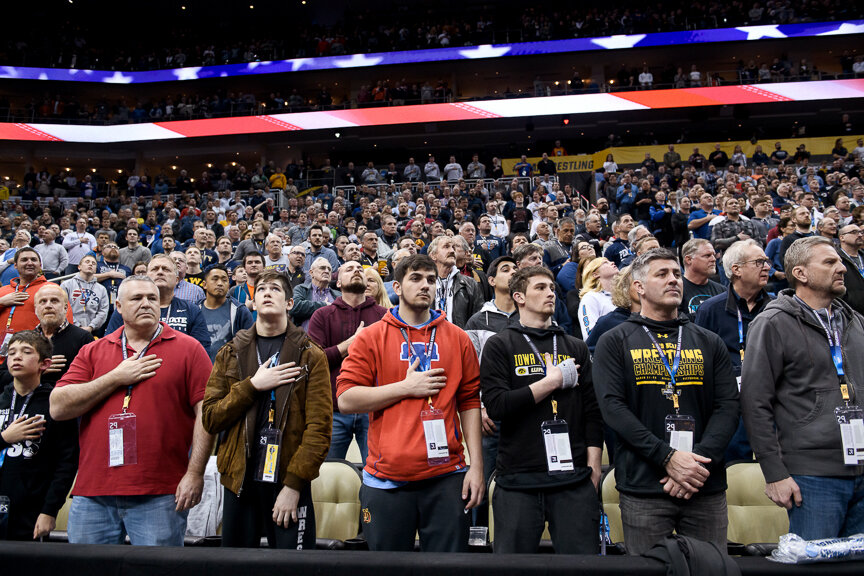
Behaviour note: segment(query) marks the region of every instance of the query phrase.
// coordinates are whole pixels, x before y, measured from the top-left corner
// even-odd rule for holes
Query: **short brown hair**
[[[517,292],[525,294],[531,278],[538,276],[543,276],[549,279],[554,283],[555,279],[554,275],[549,269],[542,266],[532,266],[518,270],[511,278],[509,284],[509,289],[511,297]]]
[[[287,277],[282,273],[274,269],[262,271],[255,279],[254,288],[257,291],[259,285],[265,282],[277,281],[281,285],[286,294],[287,298],[293,297],[293,292]]]
[[[50,358],[52,354],[52,345],[43,335],[33,330],[26,330],[15,333],[10,340],[9,346],[15,343],[20,342],[31,345],[35,349],[39,356],[40,361]]]
[[[404,257],[399,263],[395,271],[394,280],[401,283],[408,271],[432,271],[437,273],[437,269],[433,260],[428,255],[420,254],[416,254],[410,256]]]

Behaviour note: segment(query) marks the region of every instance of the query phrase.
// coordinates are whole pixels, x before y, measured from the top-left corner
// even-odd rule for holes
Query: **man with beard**
[[[506,254],[507,250],[506,242],[503,237],[498,237],[492,234],[492,216],[485,214],[479,217],[477,228],[479,233],[476,237],[472,249],[477,248],[481,249],[483,254],[491,261],[501,257]]]
[[[787,235],[783,238],[779,252],[779,258],[781,262],[785,262],[785,254],[788,249],[796,240],[814,235],[815,234],[811,231],[812,223],[810,211],[805,206],[798,206],[793,213],[793,218],[796,228],[795,232]]]
[[[119,263],[119,248],[116,243],[110,242],[103,246],[102,257],[97,266],[96,280],[102,284],[106,289],[109,299],[109,310],[107,322],[109,325],[114,312],[114,305],[116,301],[118,288],[123,279],[131,275],[131,270]]]
[[[842,298],[856,311],[864,315],[864,251],[864,231],[856,224],[849,224],[841,228],[839,235],[839,244],[837,248],[846,269],[844,280],[846,291]]]
[[[230,282],[227,269],[220,265],[214,265],[204,273],[203,285],[206,296],[199,306],[203,320],[206,325],[211,341],[208,351],[211,361],[215,360],[216,355],[223,345],[233,338],[238,331],[251,327],[254,322],[250,311],[244,306],[232,298],[228,297],[228,291]]]
[[[309,337],[323,348],[328,360],[333,398],[333,429],[328,457],[344,459],[352,439],[356,438],[364,463],[367,456],[367,435],[369,423],[368,415],[364,413],[350,414],[341,414],[336,399],[336,383],[343,361],[348,354],[348,349],[362,329],[380,320],[388,310],[376,304],[373,298],[365,296],[366,280],[362,263],[354,261],[347,261],[339,270],[337,287],[341,290],[341,296],[337,297],[332,304],[320,308],[313,313],[308,326]]]

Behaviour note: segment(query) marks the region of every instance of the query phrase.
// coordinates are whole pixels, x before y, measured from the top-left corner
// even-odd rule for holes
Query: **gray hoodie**
[[[741,409],[752,447],[767,482],[777,482],[792,475],[850,476],[864,474],[864,466],[844,466],[840,430],[833,409],[843,404],[838,376],[832,358],[826,333],[811,311],[805,309],[794,297],[794,290],[785,290],[750,324],[742,372]],[[839,298],[832,302],[833,313],[841,315],[837,324],[841,332],[844,370],[849,382],[850,404],[860,404],[864,399],[857,391],[864,379],[864,319]]]
[[[92,327],[94,331],[102,326],[107,318],[109,307],[109,301],[106,288],[94,279],[89,282],[82,279],[79,273],[75,276],[62,282],[61,287],[66,291],[73,316],[74,324],[82,328]]]

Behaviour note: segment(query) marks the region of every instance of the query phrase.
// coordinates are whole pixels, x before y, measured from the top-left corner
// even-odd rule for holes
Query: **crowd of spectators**
[[[263,505],[270,546],[301,548],[315,541],[309,486],[329,450],[338,430],[368,447],[362,504],[374,510],[364,532],[372,550],[413,549],[415,525],[380,524],[403,505],[392,479],[424,486],[416,498],[454,498],[453,510],[421,511],[450,528],[443,533],[419,531],[434,551],[464,550],[469,518],[463,511],[481,505],[485,473],[498,466],[496,494],[496,552],[530,552],[541,536],[505,514],[526,489],[559,498],[563,489],[580,502],[551,532],[558,552],[595,553],[599,518],[584,502],[597,503],[604,421],[620,438],[606,447],[619,475],[626,551],[637,555],[674,530],[726,545],[725,460],[753,457],[746,431],[761,423],[773,389],[746,357],[761,355],[779,379],[803,379],[766,331],[760,314],[797,314],[798,330],[815,294],[822,294],[852,339],[864,341],[864,183],[864,142],[836,140],[830,160],[812,162],[807,148],[726,152],[722,145],[684,157],[672,143],[661,160],[647,154],[639,167],[620,167],[611,153],[595,176],[597,199],[589,207],[569,184],[560,184],[552,157],[567,154],[559,141],[533,166],[524,155],[506,178],[499,164],[474,155],[469,163],[428,161],[342,171],[355,189],[343,197],[326,186],[300,195],[293,178],[303,176],[298,164],[242,167],[194,180],[184,172],[158,190],[142,175],[129,176],[123,190],[69,186],[64,197],[37,203],[43,176],[31,168],[24,177],[27,201],[6,201],[0,214],[0,322],[7,321],[6,356],[9,407],[1,432],[8,449],[0,483],[33,443],[60,443],[56,422],[81,420],[78,446],[66,435],[63,450],[40,450],[39,486],[11,494],[30,503],[14,512],[9,537],[26,540],[48,535],[79,466],[69,525],[72,542],[121,542],[124,528],[134,544],[181,544],[187,510],[201,503],[204,467],[216,434],[228,430],[219,447],[226,502],[223,545],[257,546],[262,529],[243,520]],[[860,482],[860,464],[843,467],[837,429],[810,439],[823,445],[810,468],[791,458],[777,460],[777,443],[794,443],[782,434],[753,436],[752,447],[765,475],[770,499],[790,510],[804,492],[804,507],[790,512],[790,523],[810,538],[837,537],[844,525],[814,503],[822,474]],[[432,413],[457,410],[439,390],[448,385],[459,390],[460,431],[441,429],[464,437],[473,465],[463,476],[461,438],[442,454],[399,433],[421,422],[370,418],[362,425],[350,414],[404,409],[406,401]],[[579,432],[568,468],[543,452],[540,432],[559,408]],[[264,448],[244,451],[246,415],[255,405],[266,448],[291,446],[303,460],[265,465]],[[171,403],[157,431],[144,390],[129,385],[152,378],[185,392]],[[662,436],[672,396],[676,410],[699,411],[697,443]],[[831,331],[813,324],[811,349],[821,378],[829,379]],[[128,437],[110,449],[103,436],[112,422],[134,438],[135,413],[149,442],[131,457]],[[683,371],[640,361],[662,351],[653,333],[672,344],[677,330]],[[52,373],[60,382],[37,396],[47,425],[14,408]],[[638,525],[636,518],[661,518],[660,505],[702,516],[702,522]],[[629,401],[650,388],[642,376],[669,382],[663,393]],[[119,520],[111,494],[137,494]],[[745,429],[738,421],[736,378],[743,379]],[[310,387],[306,410],[299,410],[294,384]],[[374,380],[392,382],[394,398],[380,399]],[[534,386],[518,407],[508,407],[508,395],[528,392],[528,375]],[[518,370],[513,360],[531,356],[539,370]],[[259,494],[251,501],[242,498],[244,475]],[[479,436],[493,437],[501,427],[497,456]],[[380,364],[386,347],[403,362]],[[844,353],[855,379],[864,366]],[[153,476],[136,479],[132,463],[147,468]],[[445,357],[460,359],[443,374],[438,368]],[[831,522],[800,519],[805,512]],[[138,355],[127,360],[127,340]],[[776,426],[789,426],[778,410]],[[406,473],[405,457],[418,460]],[[538,511],[552,517],[567,509]],[[283,484],[262,488],[276,476]],[[448,345],[435,348],[435,333]]]
[[[202,66],[294,58],[516,42],[757,25],[840,20],[860,18],[862,13],[856,6],[817,1],[784,0],[721,2],[711,0],[697,3],[677,2],[650,7],[630,2],[616,2],[612,6],[549,10],[516,6],[504,11],[460,6],[458,17],[449,10],[426,7],[379,6],[358,8],[353,6],[332,26],[309,20],[293,9],[280,34],[271,36],[260,23],[266,9],[239,11],[230,15],[179,13],[172,23],[172,40],[166,37],[159,48],[132,35],[92,29],[99,23],[99,13],[70,22],[61,10],[41,14],[45,25],[56,31],[56,37],[34,40],[32,36],[17,36],[14,30],[4,40],[2,64],[83,69],[140,70]],[[162,25],[163,11],[153,8],[154,25]],[[138,16],[146,21],[151,15],[142,14]],[[164,9],[177,10],[176,4]]]

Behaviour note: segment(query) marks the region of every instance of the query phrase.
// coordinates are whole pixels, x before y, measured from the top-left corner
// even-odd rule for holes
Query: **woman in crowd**
[[[387,294],[386,288],[382,279],[378,272],[372,268],[365,268],[364,271],[366,278],[366,296],[374,299],[377,304],[385,308],[389,309],[392,305]]]
[[[618,271],[614,263],[605,258],[595,258],[584,267],[581,275],[583,285],[580,291],[580,301],[578,317],[583,339],[586,340],[600,317],[610,312],[614,309],[611,299],[611,291],[614,278]]]

